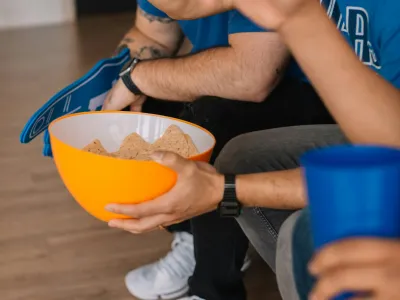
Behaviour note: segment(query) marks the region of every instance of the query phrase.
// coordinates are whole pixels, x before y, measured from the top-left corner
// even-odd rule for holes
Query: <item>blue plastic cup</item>
[[[341,239],[353,237],[369,237],[396,238],[400,237],[400,150],[390,148],[374,146],[356,146],[347,145],[325,148],[308,152],[301,159],[306,181],[315,249],[318,249],[327,244]],[[334,299],[349,299],[349,293]]]

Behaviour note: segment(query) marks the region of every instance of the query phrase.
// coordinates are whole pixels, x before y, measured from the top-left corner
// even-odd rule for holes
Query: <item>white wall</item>
[[[0,0],[0,29],[35,26],[42,25],[47,25],[68,22],[73,22],[75,19],[75,0]]]

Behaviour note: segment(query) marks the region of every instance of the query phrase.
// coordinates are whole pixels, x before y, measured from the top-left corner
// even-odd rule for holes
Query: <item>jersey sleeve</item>
[[[168,18],[168,15],[154,6],[146,0],[138,0],[137,2],[140,9],[141,9],[147,13],[149,14],[157,17]]]
[[[230,34],[242,33],[251,32],[263,32],[267,31],[250,20],[239,12],[233,9],[230,13],[229,22],[228,27],[229,25],[228,32]]]
[[[384,1],[380,7],[381,11],[380,15],[379,24],[381,24],[381,31],[379,45],[380,43],[380,48],[379,55],[381,68],[377,71],[380,75],[399,89],[400,89],[400,20],[398,13],[400,10],[400,1]]]
[[[381,76],[390,82],[400,90],[400,27],[393,35],[382,44],[381,55],[381,69],[377,71]]]

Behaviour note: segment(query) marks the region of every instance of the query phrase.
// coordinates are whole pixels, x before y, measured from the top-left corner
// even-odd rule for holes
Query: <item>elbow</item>
[[[260,89],[256,90],[250,95],[249,96],[249,101],[255,102],[256,103],[260,103],[264,102],[269,95],[270,93],[270,89],[266,88],[264,89]]]
[[[260,103],[264,102],[269,95],[273,89],[273,87],[269,85],[265,85],[265,81],[261,84],[255,83],[257,82],[254,82],[250,83],[244,87],[242,86],[240,94],[241,98],[240,100],[246,101],[249,102]]]
[[[260,103],[264,102],[279,83],[280,78],[276,76],[269,76],[269,74],[262,73],[257,76],[254,76],[254,72],[253,74],[247,74],[250,76],[242,76],[236,81],[237,91],[238,92],[237,96],[242,98],[238,100],[246,101],[249,102]]]

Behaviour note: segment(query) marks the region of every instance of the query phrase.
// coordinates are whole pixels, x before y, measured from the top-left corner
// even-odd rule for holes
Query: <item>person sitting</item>
[[[108,96],[104,106],[104,110],[119,110],[130,105],[132,110],[156,113],[177,117],[201,125],[213,133],[217,141],[212,159],[212,163],[228,141],[243,133],[276,127],[311,124],[334,123],[332,118],[309,83],[303,80],[303,76],[294,63],[289,65],[289,53],[276,32],[265,31],[234,9],[211,16],[189,20],[173,19],[146,0],[139,0],[135,25],[127,34],[121,43],[121,47],[129,47],[134,58],[138,58],[132,73],[127,75],[137,89],[129,90],[121,78]],[[244,300],[246,296],[242,273],[249,242],[235,219],[222,218],[214,211],[191,220],[191,225],[186,222],[166,227],[174,236],[172,251],[159,261],[132,271],[126,277],[126,285],[131,293],[140,299],[177,298],[186,295],[190,286],[190,294],[212,300]],[[174,57],[183,32],[194,46],[190,54],[182,57]],[[277,221],[282,222],[290,212],[286,212]],[[187,103],[182,112],[183,103]]]
[[[144,232],[175,221],[194,217],[216,209],[227,200],[235,202],[237,220],[259,253],[276,270],[283,299],[292,299],[293,291],[285,278],[285,271],[291,269],[291,261],[283,255],[291,237],[284,228],[279,232],[278,252],[275,247],[281,223],[276,217],[306,206],[306,202],[301,173],[298,167],[298,157],[309,149],[322,146],[352,142],[361,143],[373,143],[396,146],[400,146],[400,97],[398,88],[400,84],[400,54],[398,50],[400,39],[400,21],[396,16],[400,3],[394,0],[389,0],[382,3],[367,1],[362,5],[338,0],[329,2],[329,16],[336,20],[347,42],[341,35],[319,4],[311,0],[276,0],[248,1],[242,0],[222,1],[174,1],[175,5],[168,6],[166,0],[151,0],[158,7],[166,6],[165,10],[179,8],[189,19],[193,13],[200,15],[235,8],[266,28],[275,29],[286,43],[339,125],[319,125],[291,127],[255,132],[239,136],[226,145],[216,161],[216,169],[208,165],[186,161],[171,153],[159,153],[154,156],[154,160],[173,169],[179,174],[178,183],[169,193],[151,202],[138,205],[109,205],[108,210],[129,215],[137,220],[112,220],[109,225],[136,233]],[[233,182],[235,199],[228,199],[223,195],[232,194],[232,178],[229,174],[237,174]],[[178,16],[179,12],[169,12],[171,16]],[[189,9],[196,2],[196,10]]]

